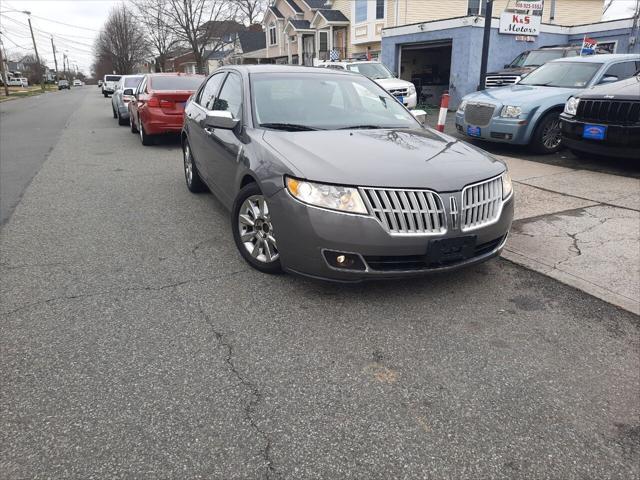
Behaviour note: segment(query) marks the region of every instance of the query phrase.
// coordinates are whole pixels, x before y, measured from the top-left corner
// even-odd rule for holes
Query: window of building
[[[376,19],[383,19],[384,17],[384,8],[385,0],[376,0]]]
[[[365,22],[367,19],[367,0],[355,0],[355,22]]]
[[[328,32],[320,31],[319,34],[319,50],[320,52],[324,52],[328,51]]]
[[[468,8],[467,15],[472,16],[481,15],[479,16],[484,16],[486,11],[486,0],[468,0]]]
[[[277,43],[277,36],[276,27],[275,25],[271,25],[270,27],[269,25],[269,45],[276,45]]]

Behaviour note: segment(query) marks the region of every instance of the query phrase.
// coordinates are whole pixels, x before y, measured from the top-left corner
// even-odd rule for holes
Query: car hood
[[[396,78],[387,78],[385,79],[374,79],[374,81],[387,90],[392,89],[408,88],[408,87],[413,85],[412,83],[407,81]]]
[[[620,100],[637,100],[640,90],[640,74],[627,79],[615,82],[599,85],[583,91],[579,96],[581,98],[602,98]]]
[[[488,73],[486,75],[521,75],[525,73],[528,73],[538,67],[509,67],[511,68],[506,68]]]
[[[568,97],[581,91],[583,89],[536,86],[517,84],[508,86],[490,89],[473,93],[464,97],[465,100],[474,102],[476,101],[500,105],[506,104],[520,106],[527,105],[536,106],[545,101],[558,101],[563,104]]]
[[[425,189],[431,189],[441,192],[461,190],[465,185],[501,174],[505,169],[504,164],[480,149],[433,130],[382,129],[378,130],[360,130],[293,132],[265,131],[263,138],[265,142],[278,152],[293,170],[293,175],[313,181],[356,186],[370,186]]]

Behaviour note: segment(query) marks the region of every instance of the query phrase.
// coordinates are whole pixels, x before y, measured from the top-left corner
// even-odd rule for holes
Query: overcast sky
[[[66,51],[71,65],[76,64],[80,70],[89,75],[92,61],[91,50],[95,37],[113,6],[127,0],[0,0],[0,28],[3,44],[10,58],[33,52],[26,15],[12,10],[27,10],[31,12],[33,26],[39,53],[47,62],[50,67],[54,67],[53,56],[50,37],[53,36],[57,51],[59,68],[62,69],[62,54]],[[628,18],[633,15],[636,0],[613,0],[613,4],[605,14],[604,19]]]
[[[57,52],[58,65],[61,70],[63,53],[67,53],[72,69],[75,62],[81,71],[89,75],[92,61],[92,46],[97,33],[102,26],[111,8],[124,0],[0,0],[0,28],[3,45],[10,57],[34,52],[27,22],[27,15],[19,12],[11,12],[11,10],[30,11],[32,15],[31,19],[38,49],[39,55],[47,61],[47,65],[53,68],[54,62],[50,38],[53,36]]]

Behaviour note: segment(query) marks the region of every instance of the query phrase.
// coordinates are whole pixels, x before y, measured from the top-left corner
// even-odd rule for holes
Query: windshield
[[[135,77],[126,77],[124,80],[124,88],[133,88],[137,87],[140,82],[142,78],[142,76],[137,76]]]
[[[204,76],[200,75],[180,76],[162,76],[152,77],[150,81],[151,90],[176,90],[195,91],[201,84],[203,82]]]
[[[585,88],[603,64],[599,63],[559,62],[553,62],[542,66],[532,72],[518,83],[521,85],[534,85],[555,87],[576,88]]]
[[[105,81],[111,81],[109,82],[116,81],[120,80],[121,76],[117,75],[109,75],[105,76]]]
[[[380,79],[393,78],[392,74],[383,64],[379,63],[360,63],[356,64],[346,65],[349,71],[357,72],[366,76],[372,79]]]
[[[510,65],[512,67],[534,67],[543,65],[550,61],[563,57],[563,50],[548,50],[546,51],[535,51],[525,52],[518,56]]]
[[[415,128],[419,125],[412,115],[401,106],[397,100],[376,84],[363,77],[325,73],[313,74],[276,74],[267,73],[251,75],[251,86],[253,94],[253,106],[257,124],[267,127],[295,130],[366,128]]]

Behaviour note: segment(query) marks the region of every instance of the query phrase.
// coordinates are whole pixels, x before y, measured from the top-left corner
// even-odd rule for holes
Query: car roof
[[[549,63],[565,62],[578,63],[602,63],[614,61],[627,60],[633,60],[640,61],[640,54],[600,54],[598,55],[592,55],[580,57],[569,57],[558,59],[553,60]]]
[[[220,68],[226,70],[231,69],[250,74],[253,73],[305,73],[345,75],[350,75],[353,73],[344,71],[328,69],[319,69],[315,67],[272,64],[268,65],[241,65],[227,66]]]

